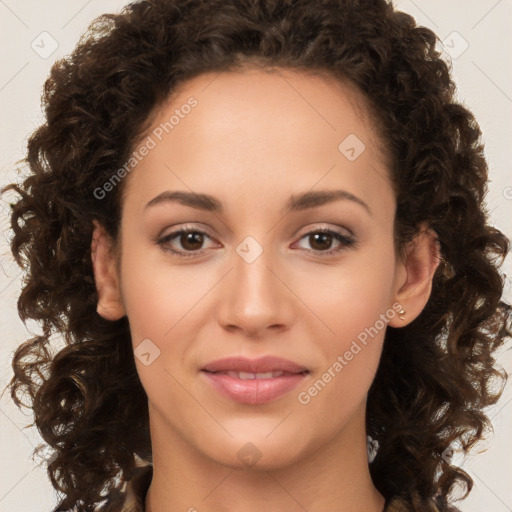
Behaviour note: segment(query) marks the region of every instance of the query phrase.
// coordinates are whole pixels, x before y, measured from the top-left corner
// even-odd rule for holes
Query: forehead
[[[170,119],[169,115],[185,106],[192,96],[199,104],[193,110],[192,122],[181,123],[180,131],[188,136],[187,127],[198,137],[207,133],[209,139],[217,133],[221,135],[238,134],[238,128],[243,127],[246,139],[254,135],[253,141],[261,140],[264,144],[278,136],[281,143],[289,133],[295,144],[299,135],[314,142],[318,137],[336,141],[338,137],[348,133],[371,139],[371,146],[378,146],[380,142],[374,131],[374,119],[370,114],[366,99],[356,86],[347,81],[341,82],[324,71],[304,71],[275,67],[266,69],[249,68],[238,71],[202,74],[181,84],[164,103],[160,105],[153,114],[153,130]]]
[[[362,94],[354,87],[324,74],[314,74],[279,68],[216,73],[205,73],[185,82],[152,113],[150,127],[138,148],[151,141],[152,148],[137,164],[130,176],[128,190],[146,198],[161,192],[163,188],[200,191],[207,186],[211,192],[220,195],[232,185],[237,190],[248,187],[269,197],[269,188],[295,188],[301,192],[321,180],[323,185],[339,185],[339,177],[355,191],[363,185],[377,193],[382,184],[389,181],[383,152]]]

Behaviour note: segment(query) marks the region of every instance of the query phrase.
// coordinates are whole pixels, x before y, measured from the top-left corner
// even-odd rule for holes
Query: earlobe
[[[107,320],[115,321],[123,317],[126,313],[121,299],[121,295],[115,257],[112,247],[111,237],[107,233],[103,226],[94,220],[94,227],[91,244],[91,256],[98,298],[97,310],[98,314]]]
[[[427,303],[431,293],[434,274],[441,260],[440,248],[436,233],[430,228],[423,225],[418,233],[406,248],[406,258],[403,264],[405,272],[398,273],[402,276],[396,295],[396,301],[402,309],[388,324],[393,327],[402,327],[413,321],[422,311]]]

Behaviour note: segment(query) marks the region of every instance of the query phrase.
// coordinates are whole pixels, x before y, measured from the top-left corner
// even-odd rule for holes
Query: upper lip
[[[234,371],[256,373],[263,373],[275,371],[281,371],[291,373],[300,373],[308,371],[306,367],[300,365],[288,360],[279,357],[271,356],[266,356],[254,359],[239,357],[228,357],[216,360],[205,365],[202,369],[211,372],[230,371]]]

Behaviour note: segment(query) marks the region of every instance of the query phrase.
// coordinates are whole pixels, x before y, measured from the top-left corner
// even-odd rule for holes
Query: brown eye
[[[345,249],[355,245],[355,239],[347,235],[342,234],[332,230],[326,229],[320,229],[308,233],[301,238],[301,240],[306,239],[311,247],[310,252],[314,252],[320,255],[329,255],[343,251]],[[337,242],[337,247],[333,249],[332,245]]]
[[[330,249],[333,242],[333,236],[330,234],[322,232],[317,233],[309,234],[309,238],[311,247],[315,250],[320,250],[318,251],[326,250]]]
[[[196,231],[192,232],[185,232],[178,236],[182,247],[186,250],[194,251],[200,249],[203,243],[203,234],[199,232]]]
[[[211,238],[208,234],[202,231],[194,229],[182,229],[168,234],[156,240],[156,243],[162,247],[166,251],[170,252],[173,254],[184,256],[196,256],[201,250],[205,240]]]

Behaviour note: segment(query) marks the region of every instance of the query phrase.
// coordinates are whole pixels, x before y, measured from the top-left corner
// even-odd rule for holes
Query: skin
[[[206,512],[304,511],[383,511],[385,501],[370,479],[366,449],[365,415],[366,397],[378,366],[386,328],[380,330],[307,405],[298,401],[298,394],[309,389],[365,329],[375,325],[381,314],[395,312],[388,325],[399,328],[415,319],[426,304],[439,257],[434,236],[426,229],[406,247],[405,258],[399,258],[392,241],[396,201],[382,148],[359,92],[328,77],[281,69],[272,72],[248,69],[236,72],[201,75],[189,81],[152,114],[151,131],[165,121],[193,95],[199,103],[138,164],[125,180],[120,239],[116,245],[96,223],[91,251],[98,295],[98,313],[111,321],[128,315],[134,350],[146,338],[161,352],[148,366],[136,358],[138,374],[148,396],[154,471],[145,511],[196,510]],[[255,358],[270,353],[306,366],[310,372],[299,387],[272,402],[260,405],[240,404],[218,394],[199,371],[207,363],[222,357],[237,355]],[[352,199],[337,200],[302,211],[282,213],[289,198],[307,191],[343,189],[364,202],[368,209]],[[223,213],[205,211],[167,200],[146,208],[147,203],[164,191],[179,191],[210,194],[224,205]],[[184,227],[208,233],[191,244],[179,235],[162,247],[153,240]],[[337,147],[351,133],[365,144],[365,150],[352,162]],[[248,235],[254,238],[264,252],[250,264],[235,250]],[[353,238],[356,244],[349,247],[329,236],[323,241],[308,235],[324,227]],[[251,466],[237,454],[246,445],[257,461]],[[165,247],[195,254],[191,257],[172,255]],[[403,321],[392,307],[398,303],[407,311]]]

